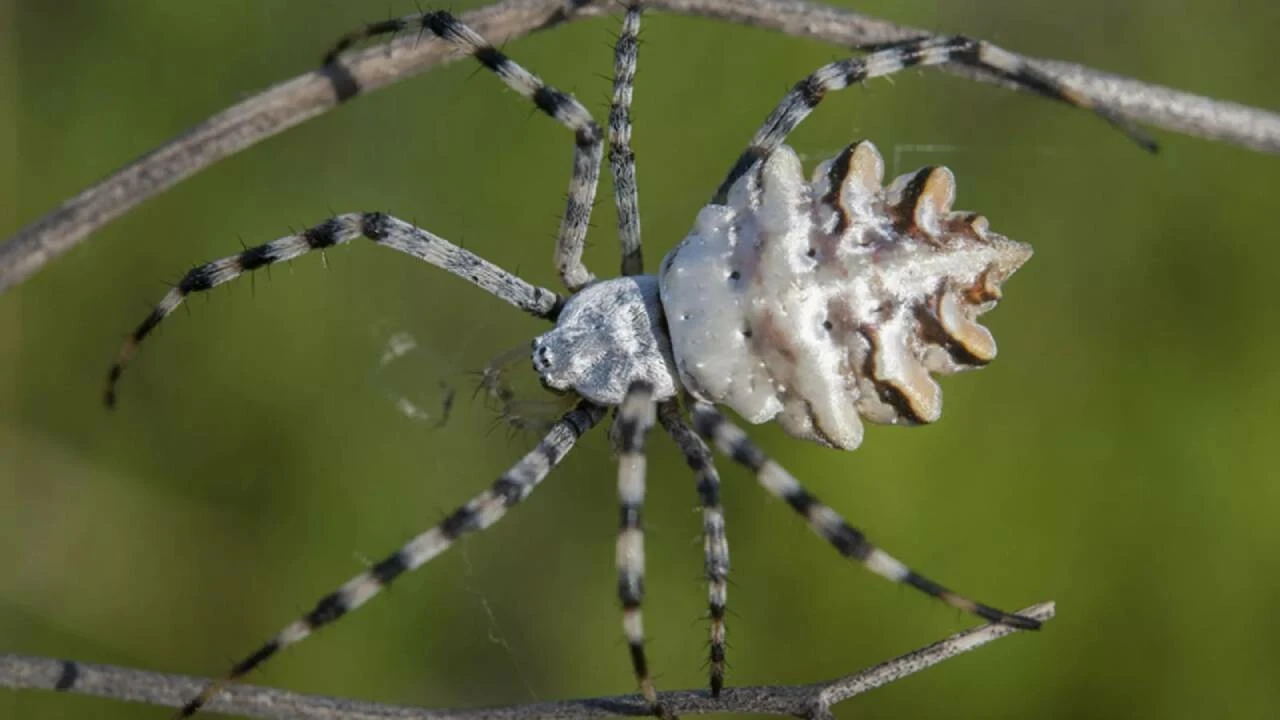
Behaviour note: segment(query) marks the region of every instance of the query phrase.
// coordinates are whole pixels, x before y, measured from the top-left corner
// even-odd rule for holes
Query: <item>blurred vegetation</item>
[[[134,211],[0,301],[0,650],[215,675],[351,575],[483,488],[535,441],[496,430],[494,412],[470,398],[474,372],[542,326],[443,273],[364,243],[302,260],[194,300],[147,343],[123,380],[121,408],[109,415],[99,403],[103,375],[123,336],[186,268],[347,210],[389,209],[545,285],[557,282],[549,258],[571,154],[566,132],[463,63],[364,98],[229,160]],[[1037,247],[991,319],[1003,356],[986,371],[944,380],[948,410],[934,427],[870,430],[864,449],[846,455],[792,441],[770,426],[753,433],[767,448],[885,547],[931,576],[1007,609],[1055,598],[1060,615],[1043,634],[1013,638],[842,706],[842,717],[1264,717],[1280,706],[1280,481],[1276,210],[1277,159],[1159,132],[1164,153],[1149,157],[1084,112],[925,71],[833,95],[793,138],[811,164],[859,137],[875,138],[895,173],[942,162],[960,177],[959,206],[987,213],[996,229]],[[632,691],[614,593],[615,474],[603,433],[595,433],[529,501],[490,532],[469,540],[350,618],[273,662],[252,681],[305,691],[432,706],[474,706]],[[243,95],[312,67],[334,37],[388,9],[336,0],[0,2],[0,237]],[[810,682],[865,667],[971,624],[970,619],[845,564],[740,470],[723,462],[734,580],[730,594],[731,684]],[[635,110],[644,233],[650,267],[678,240],[757,124],[789,85],[839,50],[765,32],[657,14],[646,17]],[[858,2],[860,10],[1257,106],[1280,108],[1274,75],[1276,2],[1077,1]],[[701,686],[705,636],[696,497],[689,474],[667,441],[656,441],[650,476],[647,625],[661,688]],[[510,54],[604,115],[616,20],[603,18],[508,43]],[[159,718],[165,711],[66,696],[0,693],[0,718]],[[459,390],[454,416],[440,429],[400,414],[388,395],[431,396],[442,380]],[[615,220],[606,179],[587,262],[600,273],[617,267]],[[417,372],[378,373],[384,340],[399,331],[418,340]]]

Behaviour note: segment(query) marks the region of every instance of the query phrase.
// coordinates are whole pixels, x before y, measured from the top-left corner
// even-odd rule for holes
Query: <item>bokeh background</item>
[[[187,268],[348,210],[389,209],[549,287],[557,281],[549,261],[571,153],[568,134],[469,64],[457,64],[361,99],[220,164],[133,212],[0,299],[0,650],[196,674],[218,674],[324,594],[484,487],[535,441],[506,431],[473,390],[474,372],[542,327],[454,278],[365,243],[340,249],[196,298],[148,341],[124,380],[118,412],[100,406],[102,377],[122,338]],[[1002,352],[988,370],[943,381],[948,405],[941,423],[917,429],[872,428],[861,451],[844,454],[796,442],[769,426],[753,433],[769,450],[882,545],[931,576],[1003,608],[1056,599],[1060,615],[1041,635],[1012,638],[841,706],[842,717],[1265,717],[1280,705],[1280,395],[1276,216],[1280,166],[1274,157],[1157,131],[1165,152],[1151,158],[1091,116],[927,70],[833,95],[793,138],[811,165],[856,138],[874,137],[896,173],[939,162],[957,171],[962,208],[984,211],[998,230],[1036,245],[1036,258],[1006,286],[1006,302],[989,318]],[[290,689],[437,707],[486,705],[631,692],[633,686],[614,597],[615,474],[603,433],[594,434],[529,501],[490,532],[467,541],[366,608],[271,663],[252,681]],[[6,236],[96,180],[246,94],[310,68],[333,38],[364,21],[414,11],[406,0],[368,6],[336,0],[61,2],[0,0],[0,236]],[[804,683],[855,671],[973,624],[970,619],[846,564],[739,469],[722,462],[732,555],[730,683]],[[756,126],[790,84],[840,51],[828,46],[701,19],[648,15],[634,110],[644,232],[650,264],[674,245]],[[1275,44],[1280,8],[1274,1],[865,1],[859,10],[1261,107],[1280,108]],[[664,689],[702,686],[705,630],[694,483],[669,443],[657,439],[650,473],[647,619],[652,664]],[[506,44],[516,58],[605,115],[616,17],[584,22]],[[62,695],[0,692],[0,718],[160,718],[166,711]],[[616,268],[615,220],[606,178],[587,261],[600,273]],[[436,413],[441,382],[457,390],[456,408],[443,428],[400,412],[400,397]],[[379,367],[386,341],[402,332],[420,346],[390,369]]]

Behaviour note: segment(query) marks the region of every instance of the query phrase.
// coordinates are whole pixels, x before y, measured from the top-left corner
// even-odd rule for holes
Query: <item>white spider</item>
[[[204,291],[264,266],[362,237],[435,265],[554,325],[532,342],[532,362],[545,387],[575,395],[580,402],[548,430],[538,445],[483,493],[323,599],[182,708],[180,716],[191,716],[223,686],[370,599],[400,575],[436,557],[466,533],[487,528],[523,499],[611,407],[616,407],[621,525],[617,543],[618,592],[635,676],[653,713],[664,716],[645,659],[641,613],[644,567],[642,523],[646,436],[656,419],[677,443],[697,477],[702,504],[710,624],[710,689],[717,696],[723,686],[728,549],[719,497],[719,479],[704,438],[754,473],[769,492],[785,501],[841,553],[880,575],[989,620],[1031,630],[1039,622],[977,603],[923,577],[872,544],[777,465],[713,406],[726,404],[754,424],[776,419],[792,435],[842,449],[854,449],[862,439],[862,422],[906,424],[934,422],[941,412],[941,393],[931,376],[986,365],[996,354],[994,339],[975,319],[998,302],[1001,284],[1032,254],[1029,247],[995,234],[980,215],[952,211],[955,179],[946,168],[926,168],[883,184],[883,160],[870,142],[857,142],[818,167],[806,183],[796,154],[781,143],[829,91],[914,66],[958,62],[990,71],[1034,92],[1096,112],[1147,146],[1151,142],[1120,124],[1116,117],[997,47],[960,37],[921,39],[875,49],[870,55],[824,65],[795,86],[766,120],[682,242],[664,258],[658,276],[643,273],[629,110],[636,64],[640,9],[629,7],[618,43],[608,139],[622,246],[622,277],[598,281],[580,261],[606,139],[588,111],[572,97],[547,85],[444,11],[371,24],[341,39],[325,60],[338,75],[337,55],[359,40],[406,30],[428,32],[463,49],[575,135],[573,171],[554,258],[570,296],[535,286],[428,231],[382,213],[353,213],[191,270],[128,338],[109,374],[106,401],[114,405],[118,377],[141,341],[191,293]]]

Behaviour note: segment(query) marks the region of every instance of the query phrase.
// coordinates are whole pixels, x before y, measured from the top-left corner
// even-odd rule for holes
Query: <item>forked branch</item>
[[[381,88],[459,58],[443,43],[408,36],[394,42],[390,54],[384,45],[343,56],[341,64],[310,72],[273,86],[212,117],[74,197],[26,227],[0,246],[0,292],[20,282],[125,212],[218,161],[329,110],[356,95]],[[1280,153],[1280,114],[1166,88],[1064,62],[1027,58],[1035,67],[1057,76],[1092,100],[1115,109],[1116,115],[1127,120],[1266,152]],[[932,34],[925,30],[899,25],[859,13],[795,0],[643,0],[646,9],[702,17],[773,30],[853,49]],[[507,0],[463,16],[463,21],[497,44],[567,22],[614,11],[617,6],[604,0]],[[962,68],[948,68],[950,73],[1007,86],[1000,78]]]
[[[677,691],[660,693],[660,702],[679,716],[726,712],[792,716],[820,720],[830,719],[832,706],[1019,631],[1003,625],[983,625],[860,672],[816,684],[793,686],[762,686],[725,689],[719,699],[713,701],[705,691]],[[563,720],[649,715],[649,707],[641,697],[632,695],[465,710],[413,708],[303,694],[250,686],[232,686],[207,706],[208,711],[274,720],[532,720],[539,717]],[[0,687],[60,691],[176,708],[206,685],[207,679],[17,655],[0,655]],[[1026,608],[1019,613],[1043,622],[1055,617],[1053,601]]]

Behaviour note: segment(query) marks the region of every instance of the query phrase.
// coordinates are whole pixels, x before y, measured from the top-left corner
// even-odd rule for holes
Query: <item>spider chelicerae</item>
[[[262,267],[364,237],[445,270],[554,326],[532,342],[532,364],[545,388],[577,398],[577,405],[547,429],[539,444],[472,501],[325,597],[186,704],[178,714],[190,717],[226,685],[369,600],[399,576],[433,559],[465,534],[487,528],[528,495],[583,436],[616,407],[612,438],[618,454],[620,519],[616,558],[623,626],[637,683],[653,714],[665,717],[646,660],[641,610],[644,593],[643,520],[646,436],[656,422],[674,440],[695,475],[701,500],[710,631],[710,694],[719,695],[724,683],[726,588],[729,558],[718,476],[707,442],[753,472],[767,491],[784,501],[839,552],[875,573],[993,622],[1034,630],[1038,621],[972,601],[919,574],[876,547],[772,460],[714,406],[723,403],[754,424],[776,419],[789,434],[846,450],[861,444],[863,420],[892,424],[928,423],[940,417],[942,395],[932,376],[983,366],[995,356],[995,340],[975,319],[999,302],[1002,283],[1031,255],[1030,247],[994,233],[980,214],[952,211],[955,181],[947,168],[928,167],[883,184],[884,162],[871,142],[856,142],[818,166],[808,182],[785,139],[830,91],[915,66],[959,63],[993,73],[1027,90],[1095,112],[1150,149],[1155,145],[1106,110],[1000,48],[963,37],[924,38],[869,49],[870,54],[824,65],[795,85],[763,123],[680,244],[663,259],[658,275],[644,275],[634,155],[630,148],[630,107],[638,53],[641,8],[629,5],[618,40],[607,136],[582,105],[516,63],[446,11],[434,11],[368,25],[343,37],[324,59],[330,67],[356,42],[409,30],[428,33],[461,49],[574,134],[574,156],[567,203],[557,238],[555,264],[569,295],[536,286],[426,230],[381,212],[341,214],[305,231],[194,268],[167,294],[125,342],[107,377],[106,403],[114,406],[119,376],[143,339],[191,293],[205,291]],[[615,190],[622,255],[620,277],[598,280],[581,261],[606,141]]]

